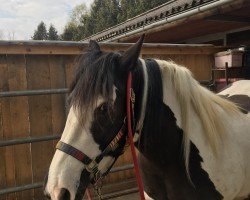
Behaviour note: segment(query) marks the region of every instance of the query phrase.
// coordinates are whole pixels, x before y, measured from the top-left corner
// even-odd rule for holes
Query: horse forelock
[[[186,68],[176,64],[171,61],[167,61],[157,60],[158,64],[167,71],[168,76],[173,86],[176,93],[176,96],[179,102],[181,111],[181,125],[184,132],[184,136],[183,140],[185,161],[186,169],[188,173],[189,158],[190,148],[190,139],[189,114],[192,108],[194,110],[200,119],[204,130],[204,135],[208,142],[211,148],[215,155],[217,155],[219,147],[226,136],[227,128],[229,121],[223,120],[221,119],[222,115],[218,110],[218,108],[221,109],[228,114],[234,116],[241,116],[239,108],[231,102],[220,97],[208,90],[202,87],[192,76],[191,72]]]
[[[85,114],[91,109],[95,108],[98,104],[98,100],[102,97],[105,102],[109,102],[112,101],[114,93],[114,77],[113,70],[117,63],[117,59],[120,54],[114,53],[106,53],[97,51],[95,52],[87,52],[80,56],[77,62],[75,74],[74,78],[70,87],[70,91],[69,100],[70,105],[73,106],[79,115],[80,118],[84,118]]]

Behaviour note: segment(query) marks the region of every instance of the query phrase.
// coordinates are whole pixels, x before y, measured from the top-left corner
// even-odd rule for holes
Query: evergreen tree
[[[94,28],[95,26],[93,18],[92,19],[90,15],[84,15],[82,18],[82,24],[83,24],[80,28],[80,33],[81,31],[82,35],[85,35],[81,38],[87,37],[93,34],[94,32]]]
[[[78,27],[74,24],[75,23],[69,22],[64,29],[63,33],[61,35],[61,39],[65,41],[73,41],[77,40],[76,37],[77,39],[78,29],[77,31]]]
[[[37,28],[37,31],[36,29],[32,38],[34,40],[47,40],[48,37],[45,23],[42,21],[41,21]]]
[[[167,2],[171,0],[155,0],[151,1],[145,0],[140,0],[139,5],[140,3],[140,10],[138,14],[142,13],[154,8]]]
[[[115,25],[118,23],[117,17],[118,15],[118,11],[119,7],[118,2],[117,0],[95,0],[92,6],[90,15],[93,20],[94,25],[94,33],[99,32],[105,29]]]
[[[48,33],[48,40],[59,40],[59,35],[58,37],[57,31],[53,25],[51,23]]]

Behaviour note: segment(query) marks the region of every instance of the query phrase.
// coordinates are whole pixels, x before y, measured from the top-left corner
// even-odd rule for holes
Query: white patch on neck
[[[114,85],[113,90],[113,102],[115,102],[117,96],[116,95],[116,91],[117,89]]]
[[[195,111],[191,109],[189,113],[190,123],[189,125],[192,131],[189,137],[192,142],[197,148],[202,159],[201,166],[204,171],[208,174],[209,178],[214,185],[217,191],[221,193],[225,200],[235,199],[235,197],[241,197],[246,196],[249,194],[250,182],[249,183],[250,178],[249,145],[250,137],[249,133],[250,125],[247,116],[245,121],[241,121],[235,118],[230,116],[219,107],[216,111],[221,113],[221,119],[225,122],[230,122],[227,127],[228,133],[227,139],[224,139],[223,143],[220,147],[218,158],[214,156],[209,145],[208,145],[206,136],[204,138],[204,131],[200,119]],[[156,60],[161,69],[163,88],[163,100],[164,104],[170,107],[177,121],[177,125],[182,128],[180,104],[177,99],[175,90],[171,80],[171,77],[167,68],[171,63],[164,61]],[[245,80],[244,82],[234,83],[233,86],[219,94],[244,94],[247,88]],[[238,88],[235,86],[242,86]],[[243,198],[236,198],[241,199]]]

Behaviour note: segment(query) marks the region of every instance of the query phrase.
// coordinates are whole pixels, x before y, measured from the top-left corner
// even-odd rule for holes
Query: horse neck
[[[148,86],[148,90],[146,106],[145,116],[142,130],[140,134],[140,138],[138,142],[138,147],[141,152],[148,157],[153,157],[158,162],[172,161],[168,157],[174,157],[173,154],[180,154],[180,150],[182,141],[181,134],[177,134],[177,132],[181,132],[181,130],[176,128],[173,124],[177,121],[176,120],[171,110],[168,106],[164,104],[163,99],[163,93],[161,72],[159,67],[156,61],[152,60],[145,60],[147,68],[148,79],[145,80],[143,76],[143,71],[138,68],[134,74],[134,89],[136,98],[135,111],[135,117],[137,123],[141,107],[142,98],[142,94],[145,82],[142,80],[147,81]],[[159,156],[164,156],[167,158],[162,161]],[[168,123],[169,119],[171,123]]]

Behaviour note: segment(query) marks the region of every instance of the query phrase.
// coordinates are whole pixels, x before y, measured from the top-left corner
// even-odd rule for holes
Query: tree
[[[75,7],[71,13],[69,22],[66,25],[62,34],[61,33],[61,38],[62,40],[73,41],[78,41],[87,36],[85,33],[88,32],[93,33],[92,31],[92,27],[91,23],[88,22],[92,21],[89,19],[89,13],[85,4],[80,4]],[[85,24],[86,23],[89,25],[85,26]]]
[[[65,26],[63,33],[61,35],[61,39],[65,41],[73,41],[78,39],[76,39],[78,36],[77,37],[78,33],[78,28],[74,23],[70,22]]]
[[[167,2],[171,0],[155,0],[151,1],[145,0],[140,0],[139,4],[140,10],[138,10],[138,14],[142,13],[154,8]]]
[[[82,4],[75,6],[73,10],[70,15],[70,22],[76,25],[77,26],[83,25],[82,24],[82,17],[86,15],[87,13],[88,15],[88,12],[87,8],[85,4]]]
[[[32,38],[34,40],[47,40],[48,37],[45,23],[42,21],[41,21],[37,28],[37,31],[36,29]]]
[[[80,32],[81,30],[83,37],[81,38],[87,37],[93,34],[94,33],[95,23],[94,25],[94,21],[93,17],[92,19],[90,15],[86,15],[82,17],[83,26],[81,27],[80,28]]]
[[[46,39],[51,40],[59,40],[59,35],[58,37],[57,31],[53,25],[51,23],[48,33],[48,38]]]
[[[93,33],[96,33],[112,26],[116,25],[118,22],[117,15],[118,17],[119,9],[119,2],[116,0],[94,0],[93,4],[92,4],[90,13],[90,17],[93,21],[94,26]]]

